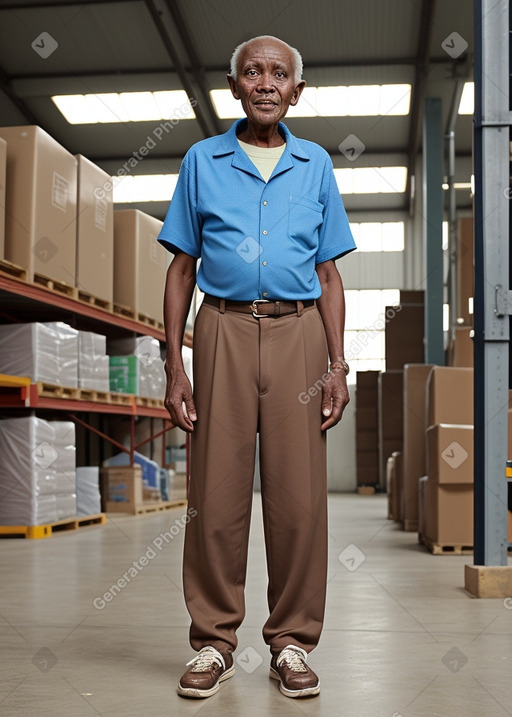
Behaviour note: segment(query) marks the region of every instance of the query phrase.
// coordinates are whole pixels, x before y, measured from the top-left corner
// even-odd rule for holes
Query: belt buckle
[[[251,304],[252,311],[252,315],[256,318],[262,318],[262,316],[269,316],[267,315],[263,314],[258,314],[257,311],[258,304],[271,303],[270,300],[262,299],[255,299]]]

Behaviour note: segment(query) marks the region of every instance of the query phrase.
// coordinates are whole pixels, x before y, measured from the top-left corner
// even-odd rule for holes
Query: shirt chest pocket
[[[317,231],[322,222],[323,216],[323,205],[320,203],[307,197],[296,195],[290,195],[288,218],[288,233],[291,238],[306,246],[307,248],[316,250],[318,242],[318,238]]]

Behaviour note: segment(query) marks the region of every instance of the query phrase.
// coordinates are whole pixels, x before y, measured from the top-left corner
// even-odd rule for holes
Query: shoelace
[[[307,672],[307,668],[305,664],[306,660],[306,653],[298,647],[290,647],[282,650],[277,660],[277,666],[279,667],[283,661],[288,668],[294,672]]]
[[[223,658],[214,648],[208,647],[204,647],[193,659],[187,663],[187,666],[193,665],[191,672],[205,672],[210,669],[215,664],[224,669],[225,665]]]

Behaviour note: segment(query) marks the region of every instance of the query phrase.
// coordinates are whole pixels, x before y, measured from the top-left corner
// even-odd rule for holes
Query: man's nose
[[[264,92],[273,92],[275,89],[272,74],[270,73],[266,73],[261,75],[259,84],[257,89]]]

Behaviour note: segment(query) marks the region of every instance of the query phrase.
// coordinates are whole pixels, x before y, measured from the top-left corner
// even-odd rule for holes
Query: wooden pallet
[[[375,486],[365,485],[361,485],[357,487],[357,491],[358,495],[374,495],[376,491]]]
[[[136,320],[135,319],[135,311],[130,307],[114,302],[112,307],[113,313],[122,316]]]
[[[137,320],[142,323],[156,329],[163,330],[164,327],[162,323],[157,320],[150,317],[142,313],[137,313]]]
[[[135,398],[133,394],[113,393],[108,394],[109,399],[108,402],[113,405],[117,405],[132,406]]]
[[[143,407],[158,408],[164,408],[163,400],[154,398],[137,396],[135,399],[136,405]]]
[[[109,301],[96,296],[82,290],[78,288],[78,299],[83,302],[96,307],[104,309],[112,313],[113,304]]]
[[[40,381],[36,384],[37,386],[38,396],[51,398],[80,399],[80,389],[76,388],[62,386]]]
[[[63,294],[71,298],[77,298],[78,294],[78,289],[75,287],[68,284],[45,276],[37,273],[34,273],[33,283],[44,287],[60,294]]]
[[[8,538],[21,537],[31,539],[37,539],[50,537],[54,532],[75,530],[79,528],[106,523],[106,516],[103,512],[95,515],[79,517],[75,517],[46,524],[30,526],[0,526],[0,537]]]
[[[430,552],[435,555],[468,555],[473,554],[473,545],[460,545],[462,544],[454,545],[442,544],[434,543],[425,536],[419,536],[419,541],[425,545]]]
[[[150,503],[140,505],[135,508],[135,514],[140,515],[150,513],[165,511],[175,508],[187,505],[187,500],[173,500],[175,501],[170,501]]]
[[[4,259],[0,259],[0,272],[2,272],[9,275],[20,279],[26,281],[27,275],[27,270],[22,267],[12,263]]]

